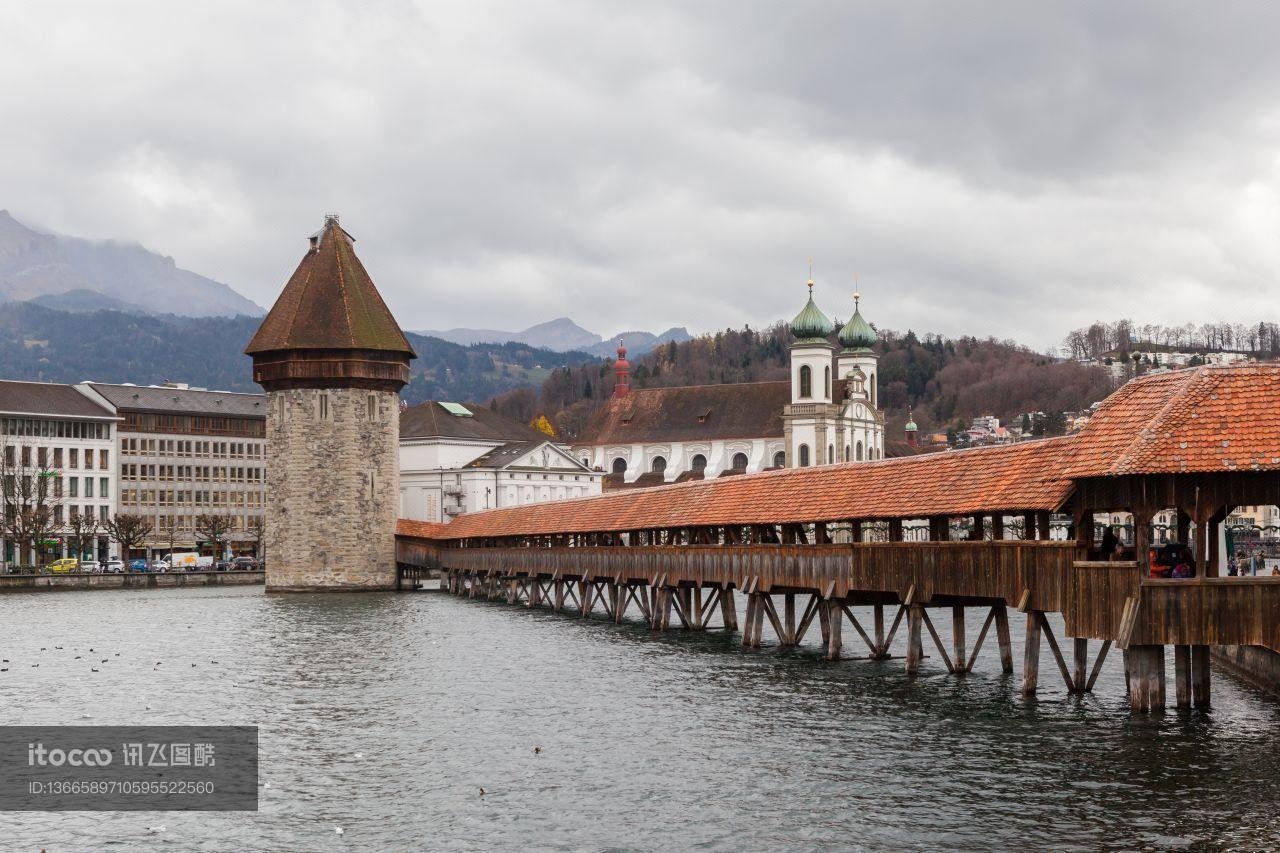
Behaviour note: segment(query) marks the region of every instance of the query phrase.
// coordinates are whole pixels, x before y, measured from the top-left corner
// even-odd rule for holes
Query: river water
[[[788,654],[741,651],[735,635],[667,633],[432,593],[271,597],[252,587],[8,594],[0,596],[3,709],[9,724],[253,724],[261,727],[260,811],[253,813],[0,813],[0,850],[498,850],[1017,849],[1036,848],[1261,849],[1280,844],[1280,705],[1222,675],[1215,679],[1212,711],[1135,717],[1128,713],[1118,654],[1109,660],[1091,699],[1068,699],[1046,649],[1039,699],[1021,700],[1016,677],[1001,677],[994,641],[985,647],[971,676],[949,676],[935,655],[913,682],[903,676],[901,660],[822,662],[815,647]],[[1021,659],[1020,619],[1012,618],[1017,663]],[[846,653],[856,653],[857,634],[845,627]],[[968,635],[976,638],[982,613],[974,612]]]

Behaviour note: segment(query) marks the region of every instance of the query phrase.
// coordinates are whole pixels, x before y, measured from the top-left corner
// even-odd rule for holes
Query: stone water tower
[[[409,381],[409,361],[417,357],[354,251],[354,238],[340,226],[337,216],[327,216],[322,230],[311,236],[309,249],[244,352],[253,358],[253,378],[267,393],[266,587],[270,591],[377,590],[394,588],[396,577],[394,532],[399,508],[399,390]]]

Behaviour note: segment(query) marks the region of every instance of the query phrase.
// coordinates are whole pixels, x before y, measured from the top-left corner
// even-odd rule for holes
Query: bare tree
[[[96,539],[99,529],[99,519],[91,513],[83,514],[79,512],[75,512],[70,515],[66,528],[67,532],[67,542],[76,558],[82,558],[86,550],[96,544]]]
[[[0,520],[4,534],[18,547],[20,557],[34,549],[38,566],[43,564],[46,546],[56,531],[58,518],[54,508],[61,505],[61,484],[59,471],[45,467],[47,448],[21,442],[5,445],[0,457]]]
[[[232,529],[232,518],[226,515],[207,513],[196,516],[195,521],[195,531],[197,540],[206,539],[212,543],[214,563],[217,563],[219,556],[219,546],[224,536]]]
[[[153,528],[149,521],[144,516],[126,513],[117,513],[113,519],[105,523],[104,527],[110,536],[119,543],[123,556],[127,558],[130,551],[142,545],[152,534]]]
[[[249,531],[254,535],[257,544],[256,551],[256,556],[259,561],[264,561],[266,557],[265,522],[265,515],[256,515],[250,517],[249,526]]]

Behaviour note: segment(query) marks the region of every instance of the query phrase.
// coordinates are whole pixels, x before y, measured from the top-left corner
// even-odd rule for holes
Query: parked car
[[[146,559],[140,558],[132,561],[128,564],[128,572],[147,572],[151,570]]]
[[[162,558],[151,562],[151,571],[162,572],[166,572],[170,571],[171,565],[169,558]]]
[[[121,573],[124,569],[124,562],[118,557],[112,557],[106,562],[105,571],[109,573]]]
[[[50,572],[54,574],[68,574],[79,570],[79,560],[73,557],[66,557],[56,560],[48,566]]]
[[[249,571],[257,568],[257,561],[251,557],[244,556],[238,557],[231,561],[230,569],[235,570]]]

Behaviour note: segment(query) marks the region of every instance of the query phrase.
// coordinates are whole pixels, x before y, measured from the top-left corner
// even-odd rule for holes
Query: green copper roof
[[[913,414],[909,412],[909,417],[908,421],[905,426],[905,431],[917,431],[918,427],[913,418]]]
[[[877,339],[877,334],[868,322],[863,318],[857,305],[857,296],[855,293],[855,313],[842,328],[839,334],[838,339],[843,346],[850,349],[869,349],[873,347]]]
[[[811,280],[808,284],[810,290],[808,301],[801,311],[793,320],[790,327],[794,336],[799,340],[816,339],[824,340],[834,329],[833,323],[815,304],[812,297],[813,282]]]

